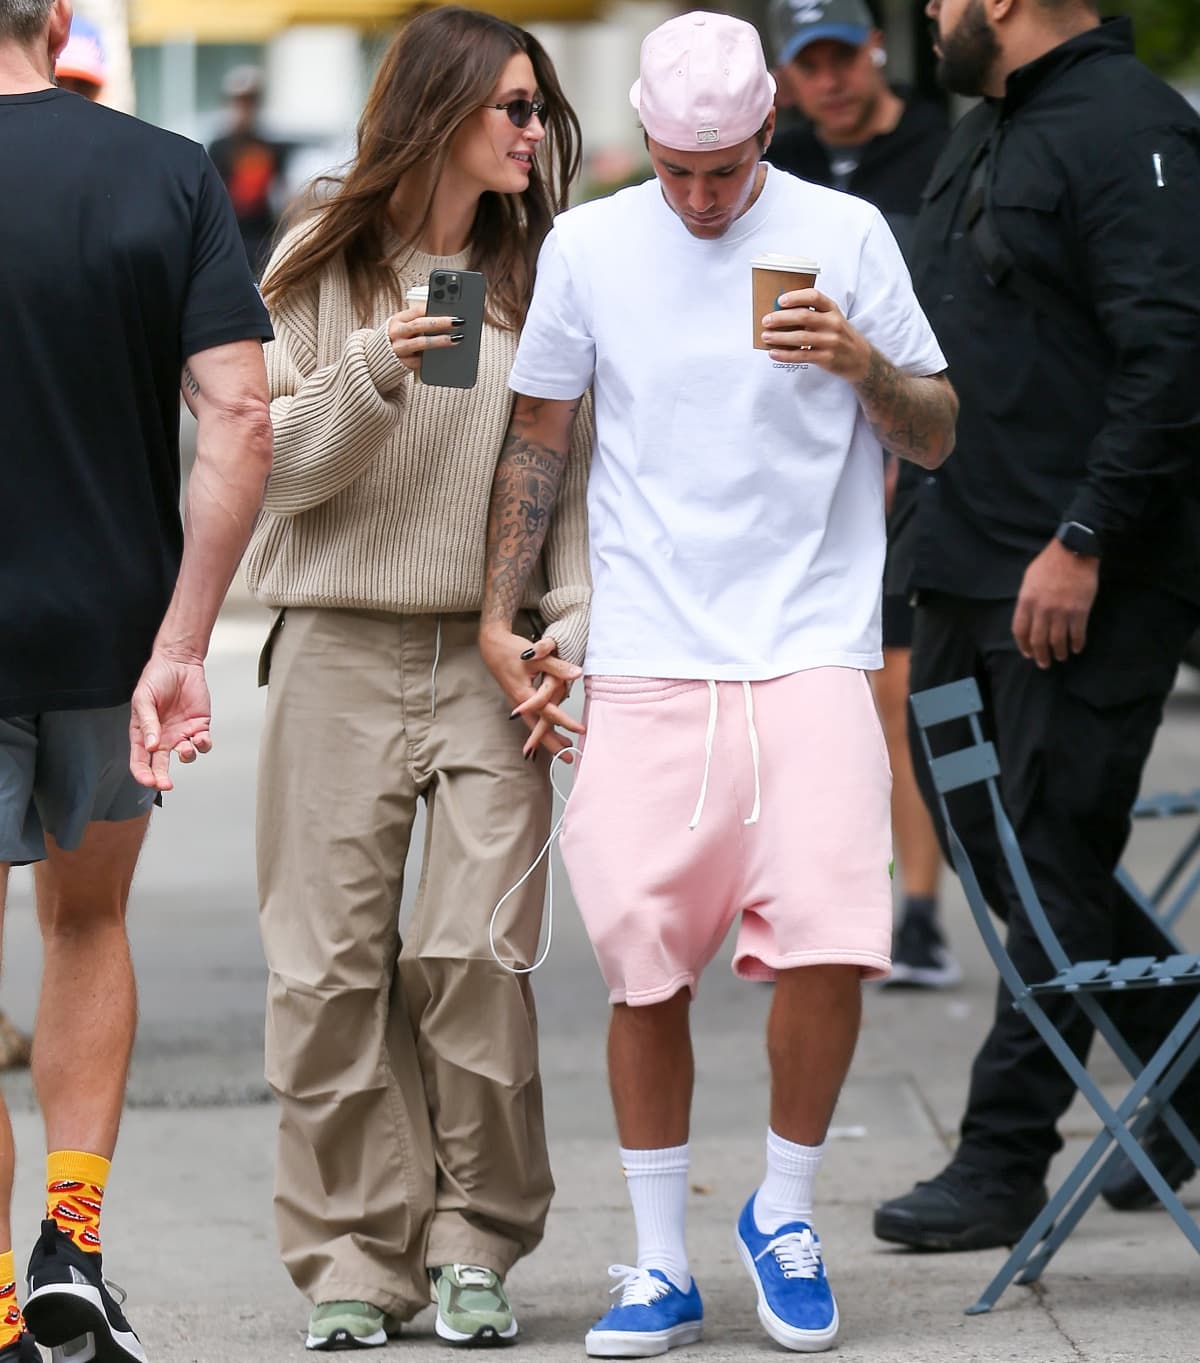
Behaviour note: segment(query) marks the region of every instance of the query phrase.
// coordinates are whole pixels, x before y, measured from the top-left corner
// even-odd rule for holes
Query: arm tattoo
[[[185,365],[182,372],[182,384],[187,393],[193,398],[198,398],[201,392],[200,386],[189,366]]]
[[[520,605],[531,573],[540,553],[551,519],[568,453],[570,434],[579,402],[571,404],[563,445],[544,443],[534,437],[542,404],[537,402],[512,418],[496,469],[490,506],[483,618],[510,624]]]
[[[860,402],[876,436],[885,449],[926,468],[937,468],[953,450],[957,399],[944,374],[926,377],[905,375],[873,347],[867,375],[856,386]]]

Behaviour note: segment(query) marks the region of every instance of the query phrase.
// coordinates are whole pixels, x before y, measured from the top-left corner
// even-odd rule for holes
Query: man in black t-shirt
[[[122,1105],[137,1010],[124,915],[128,891],[155,794],[171,788],[170,755],[189,761],[209,749],[209,702],[203,664],[216,614],[248,537],[269,469],[271,437],[262,341],[271,334],[222,185],[202,148],[53,86],[53,72],[72,20],[69,0],[0,0],[0,327],[2,331],[0,477],[6,515],[0,542],[0,906],[12,864],[39,862],[36,885],[45,959],[32,1069],[48,1137],[47,1214],[29,1263],[25,1321],[12,1300],[0,1325],[0,1363],[33,1363],[37,1343],[55,1349],[90,1334],[99,1360],[144,1360],[145,1353],[100,1274],[100,1209]],[[197,458],[189,486],[186,537],[179,524],[179,401],[183,393],[198,418]],[[0,1284],[15,1278],[5,1205],[0,1208]],[[11,1187],[14,1154],[0,1107],[0,1188]]]
[[[880,209],[906,255],[925,185],[949,134],[947,118],[939,107],[887,82],[884,40],[864,0],[772,0],[767,20],[775,48],[779,85],[805,117],[803,125],[778,134],[766,152],[767,161],[801,178],[862,197]],[[871,677],[893,771],[893,835],[903,894],[889,984],[940,989],[958,983],[962,972],[944,943],[937,905],[942,859],[933,824],[919,793],[909,748],[907,719],[913,614],[908,598],[909,546],[920,469],[888,454],[888,545],[882,613],[884,668]]]

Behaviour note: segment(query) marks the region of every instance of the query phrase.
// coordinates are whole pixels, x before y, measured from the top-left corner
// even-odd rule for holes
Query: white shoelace
[[[500,958],[495,946],[495,927],[498,916],[505,902],[522,887],[549,853],[562,828],[566,808],[553,824],[549,836],[535,860],[522,876],[501,898],[495,906],[489,924],[489,947],[494,960],[506,971],[515,975],[531,974],[543,965],[549,954],[552,945],[554,905],[553,886],[554,869],[552,857],[548,864],[546,907],[546,940],[542,953],[529,968],[512,966]],[[555,779],[555,766],[568,752],[582,759],[582,750],[572,745],[555,754],[550,762],[549,777],[553,793],[566,804],[569,794],[560,789]]]
[[[442,645],[442,619],[439,614],[436,621],[436,627],[435,650],[431,674],[431,710],[432,716],[436,717],[437,707],[437,675]]]
[[[698,827],[706,801],[718,715],[718,689],[715,681],[708,679],[709,701],[709,711],[705,737],[705,759],[702,781],[697,804],[688,826],[691,831]],[[753,699],[750,681],[742,681],[748,739],[751,753],[755,784],[754,803],[750,816],[743,821],[745,827],[758,823],[761,807],[760,749],[755,723]]]
[[[649,1305],[666,1295],[669,1290],[669,1284],[661,1279],[653,1277],[647,1269],[626,1265],[616,1264],[608,1268],[609,1277],[620,1279],[610,1290],[613,1294],[622,1292],[620,1306]]]
[[[785,1278],[792,1279],[812,1279],[819,1276],[821,1257],[819,1245],[810,1229],[799,1232],[792,1232],[776,1237],[755,1257],[760,1260],[769,1254],[773,1254]]]

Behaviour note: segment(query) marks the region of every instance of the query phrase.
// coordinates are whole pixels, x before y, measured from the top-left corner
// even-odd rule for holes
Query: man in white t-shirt
[[[863,201],[800,181],[760,162],[774,125],[773,87],[754,28],[728,16],[701,12],[670,20],[646,38],[631,98],[645,132],[656,179],[561,215],[540,254],[537,285],[510,382],[518,397],[494,488],[481,648],[529,730],[526,753],[559,749],[567,671],[546,644],[517,639],[510,625],[551,516],[580,396],[594,386],[597,432],[588,492],[593,590],[585,748],[563,831],[563,856],[614,1007],[608,1048],[611,1086],[638,1238],[637,1266],[614,1266],[622,1295],[585,1340],[591,1356],[649,1356],[700,1338],[703,1311],[683,1247],[693,1063],[687,1014],[699,975],[739,916],[735,973],[776,983],[767,1034],[772,1083],[766,1178],[742,1211],[737,1238],[766,1332],[788,1348],[812,1352],[832,1345],[839,1323],[812,1223],[812,1183],[859,1028],[862,977],[887,974],[891,934],[889,769],[864,670],[880,667],[880,578],[884,548],[881,444],[930,469],[951,452],[957,403],[898,249],[879,212]],[[771,349],[753,349],[750,260],[764,252],[816,258],[820,288],[786,292],[760,324]]]

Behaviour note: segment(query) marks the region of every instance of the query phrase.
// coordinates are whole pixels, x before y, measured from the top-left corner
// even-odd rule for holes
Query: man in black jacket
[[[777,80],[806,119],[802,126],[777,134],[766,151],[766,160],[798,177],[864,198],[880,210],[907,255],[924,187],[950,133],[947,118],[939,107],[887,82],[885,42],[864,0],[773,0],[767,18],[776,57]],[[882,609],[883,668],[871,677],[893,771],[892,826],[902,897],[889,984],[921,988],[946,988],[959,982],[962,972],[946,946],[939,919],[937,898],[943,862],[935,831],[916,784],[906,729],[913,617],[907,590],[909,549],[919,469],[888,454],[888,541]]]
[[[1135,61],[1128,21],[1100,21],[1092,0],[930,0],[943,82],[952,90],[986,97],[959,126],[929,185],[913,245],[917,290],[944,347],[962,403],[956,460],[921,481],[913,585],[919,593],[913,661],[914,691],[972,674],[980,681],[1000,760],[1004,797],[1042,901],[1069,954],[1078,959],[1169,955],[1171,945],[1112,879],[1129,832],[1129,813],[1183,648],[1200,617],[1200,254],[1200,121],[1184,100]],[[977,1248],[1014,1242],[1045,1201],[1045,1170],[1061,1143],[1055,1125],[1073,1097],[1073,1085],[1001,988],[995,1020],[974,1065],[958,1151],[941,1175],[877,1209],[875,1231],[882,1239],[929,1248]],[[951,804],[991,907],[1008,922],[1008,948],[1025,978],[1048,978],[1050,971],[1004,873],[988,816],[978,802],[959,795]],[[1142,995],[1119,1023],[1139,1054],[1149,1055],[1186,1003],[1163,991]],[[1160,1171],[1177,1188],[1195,1169],[1160,1126],[1146,1137]],[[1128,1163],[1109,1178],[1105,1194],[1115,1207],[1146,1205],[1154,1200]],[[1081,1056],[1092,1030],[1072,1003],[1061,1000],[1056,1021]],[[1189,1125],[1200,1119],[1200,1084],[1192,1079],[1175,1101]]]

